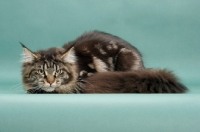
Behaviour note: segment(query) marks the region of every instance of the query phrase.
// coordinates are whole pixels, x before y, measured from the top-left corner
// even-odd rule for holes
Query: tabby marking
[[[73,47],[69,51],[65,52],[65,50],[61,48],[51,48],[47,50],[43,50],[35,52],[33,52],[27,48],[23,45],[23,56],[24,54],[22,69],[22,75],[23,73],[22,79],[24,86],[25,90],[30,91],[28,92],[33,92],[42,90],[48,92],[57,91],[66,93],[67,92],[73,92],[75,88],[75,81],[76,83],[78,77],[77,73],[76,62],[76,58],[74,55]],[[28,55],[28,60],[27,58]]]

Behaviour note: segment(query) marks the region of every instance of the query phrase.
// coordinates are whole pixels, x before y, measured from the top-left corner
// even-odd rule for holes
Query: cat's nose
[[[55,79],[56,78],[49,76],[49,78],[48,76],[46,80],[50,85],[54,83]]]
[[[50,85],[55,82],[53,81],[55,80],[47,80],[47,81]]]

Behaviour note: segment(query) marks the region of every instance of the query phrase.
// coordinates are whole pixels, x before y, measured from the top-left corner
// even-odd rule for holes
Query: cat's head
[[[66,51],[62,48],[52,48],[45,50],[41,50],[34,52],[30,50],[25,46],[22,44],[23,51],[22,66],[22,80],[24,87],[24,89],[28,91],[31,90],[42,90],[47,92],[51,92],[55,90],[56,89],[63,89],[59,86],[64,85],[67,87],[67,85],[71,86],[77,79],[76,64],[76,58],[75,53],[73,47],[67,51]]]

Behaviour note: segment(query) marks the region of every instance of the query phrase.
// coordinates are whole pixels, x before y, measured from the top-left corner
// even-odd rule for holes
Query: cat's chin
[[[47,92],[52,92],[56,89],[52,87],[45,87],[41,89]]]

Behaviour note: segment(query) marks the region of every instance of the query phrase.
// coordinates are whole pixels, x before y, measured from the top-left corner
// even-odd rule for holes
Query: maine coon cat
[[[43,93],[47,92],[58,93],[123,93],[136,93],[171,93],[184,92],[187,88],[178,82],[176,78],[171,72],[164,70],[145,69],[143,65],[141,54],[136,48],[121,38],[105,33],[97,31],[92,31],[85,33],[73,41],[66,44],[61,48],[52,48],[44,50],[41,50],[34,52],[30,50],[22,44],[23,48],[22,80],[25,88],[29,93]]]

